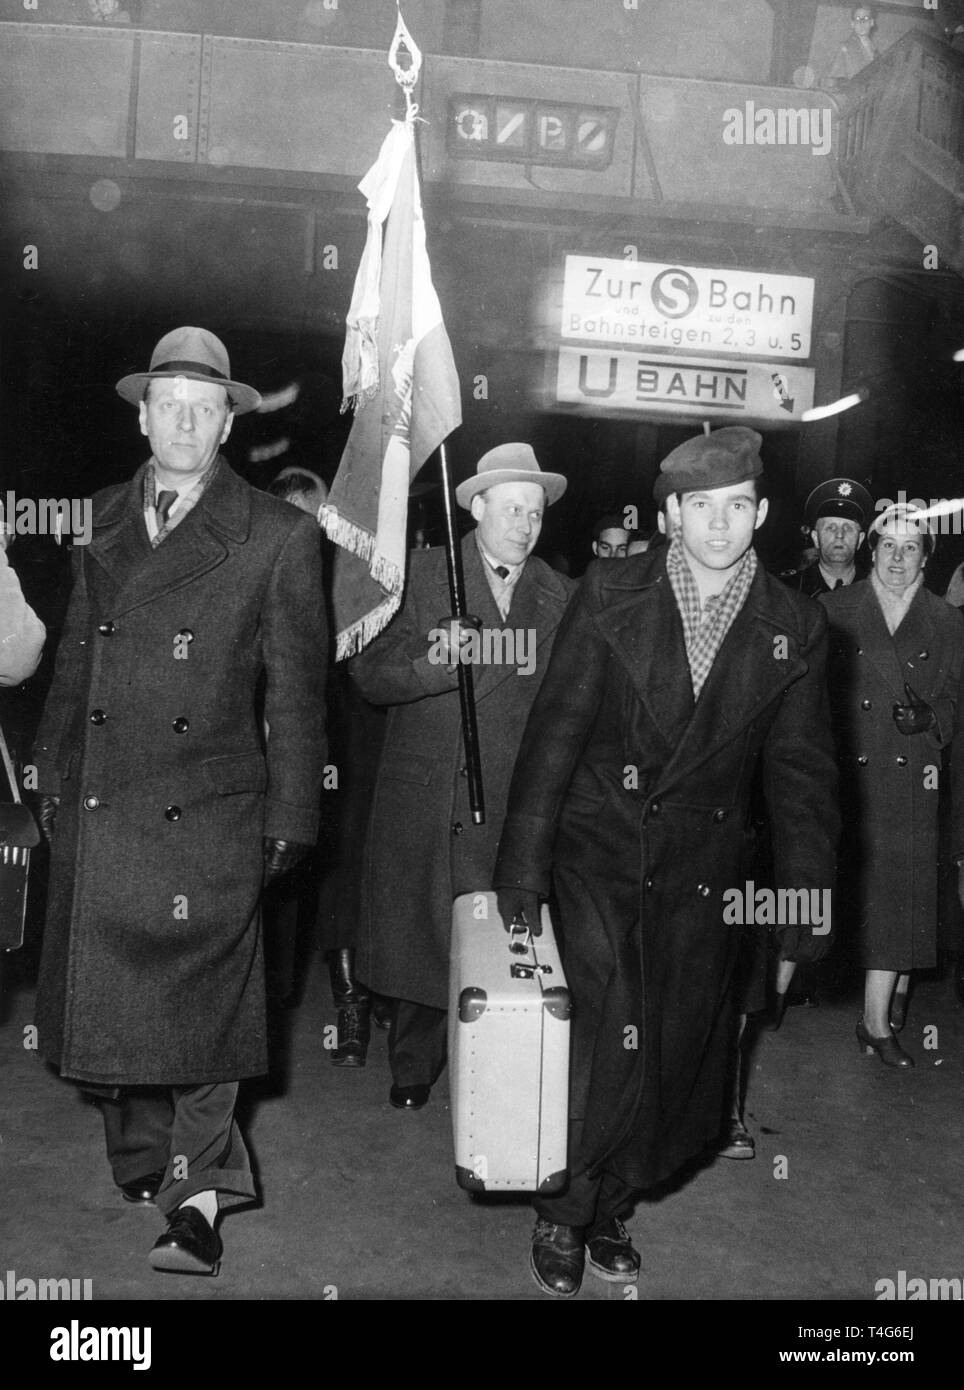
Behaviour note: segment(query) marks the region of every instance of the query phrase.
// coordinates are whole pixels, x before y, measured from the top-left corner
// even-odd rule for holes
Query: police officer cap
[[[856,521],[862,530],[866,531],[874,515],[874,504],[869,492],[859,483],[849,478],[833,478],[822,483],[812,490],[806,501],[804,510],[807,529],[813,529],[817,520],[822,517],[842,517]]]
[[[691,438],[676,448],[662,461],[653,491],[655,502],[662,509],[671,494],[692,491],[709,491],[757,477],[763,472],[763,463],[759,452],[763,436],[748,427],[731,426]]]

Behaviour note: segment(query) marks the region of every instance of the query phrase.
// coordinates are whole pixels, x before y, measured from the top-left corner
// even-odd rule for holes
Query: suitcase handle
[[[528,953],[532,938],[531,929],[522,917],[514,917],[509,928],[509,949],[511,953],[519,955]],[[522,932],[522,940],[517,934]]]

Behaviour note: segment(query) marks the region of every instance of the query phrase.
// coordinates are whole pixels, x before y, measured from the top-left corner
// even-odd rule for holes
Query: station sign
[[[649,350],[660,349],[716,355],[806,359],[810,356],[814,290],[813,278],[731,269],[713,269],[569,254],[566,258],[561,325],[562,338]]]
[[[780,365],[758,361],[739,362],[670,357],[656,354],[562,345],[559,349],[555,396],[559,403],[579,405],[591,413],[632,414],[636,419],[658,416],[732,422],[799,423],[804,412],[814,405],[814,369],[794,364]]]
[[[456,95],[449,99],[448,147],[450,154],[458,158],[549,164],[588,169],[604,169],[611,164],[618,109],[490,95]]]

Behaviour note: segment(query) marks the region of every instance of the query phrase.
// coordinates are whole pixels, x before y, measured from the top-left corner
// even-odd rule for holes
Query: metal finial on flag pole
[[[397,24],[388,55],[388,64],[392,69],[397,83],[403,90],[406,102],[406,123],[411,125],[418,113],[418,107],[413,98],[413,92],[418,83],[422,62],[422,53],[408,30],[401,13],[401,9],[397,5]],[[404,68],[399,61],[399,55],[402,48],[409,54],[411,61],[410,66]]]

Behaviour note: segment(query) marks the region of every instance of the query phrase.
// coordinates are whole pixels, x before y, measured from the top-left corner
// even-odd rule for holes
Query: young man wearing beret
[[[636,1193],[653,1187],[717,1140],[728,1108],[730,1064],[738,1025],[735,967],[744,925],[726,903],[743,890],[752,853],[751,787],[761,773],[771,827],[777,889],[824,890],[832,885],[837,837],[836,770],[825,689],[826,623],[819,607],[763,572],[751,544],[768,508],[758,493],[761,436],[742,426],[687,440],[664,461],[654,494],[667,511],[672,540],[666,548],[590,570],[564,620],[523,737],[511,787],[495,877],[503,918],[536,913],[538,898],[554,894],[574,1007],[568,1191],[539,1199],[530,1263],[537,1283],[547,1294],[572,1297],[580,1287],[585,1261],[605,1280],[634,1282],[640,1261],[622,1221]],[[804,945],[829,928],[803,923],[793,928]]]

